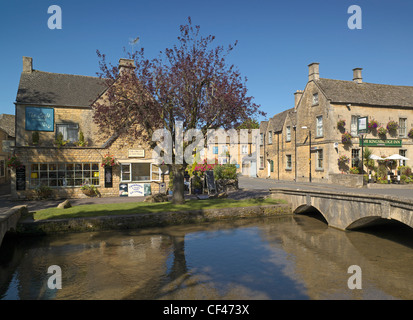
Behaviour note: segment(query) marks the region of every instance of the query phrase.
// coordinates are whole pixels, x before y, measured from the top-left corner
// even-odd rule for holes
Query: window
[[[286,128],[286,140],[287,142],[291,141],[291,128],[292,127],[288,126]]]
[[[399,137],[406,137],[407,133],[407,128],[406,123],[407,125],[407,119],[405,118],[399,118]]]
[[[317,118],[316,116],[316,137],[322,137],[323,135],[323,118],[322,116],[318,116]]]
[[[246,145],[242,145],[242,154],[248,154],[248,146]]]
[[[291,170],[292,168],[292,156],[290,155],[286,155],[286,170]]]
[[[316,94],[313,94],[313,100],[312,104],[315,105],[319,104],[319,100],[318,93],[314,93]]]
[[[83,184],[91,184],[99,187],[99,163],[32,163],[30,166],[30,187],[33,188],[43,185],[51,187],[69,187],[80,186]]]
[[[319,149],[318,151],[317,149],[316,157],[317,155],[316,160],[316,169],[319,170],[323,170],[323,149]]]
[[[143,163],[121,163],[121,182],[144,181],[159,181],[161,176],[160,171],[160,167],[154,164],[141,162]]]
[[[260,168],[264,168],[264,157],[262,156],[260,156]]]
[[[6,160],[2,159],[0,161],[0,177],[4,177],[5,175],[5,161]]]
[[[270,172],[274,172],[274,161],[272,160],[270,160]]]
[[[402,155],[400,156],[406,157],[406,154],[407,150],[405,149],[400,149],[399,151],[399,155]],[[406,166],[406,160],[400,160],[400,166]]]
[[[268,144],[272,144],[272,131],[269,131],[268,136]]]
[[[78,136],[79,128],[78,124],[68,123],[59,123],[61,124],[56,124],[56,135],[60,133],[62,133],[63,137],[63,140],[68,140],[66,141],[74,142],[78,140]]]
[[[360,149],[352,149],[351,154],[351,167],[359,167],[359,163],[360,159],[359,157],[360,153]]]
[[[356,137],[358,132],[357,131],[357,127],[358,117],[360,116],[356,115],[352,115],[351,117],[350,132],[350,133],[352,137]]]
[[[264,145],[264,137],[263,133],[260,133],[260,145]]]

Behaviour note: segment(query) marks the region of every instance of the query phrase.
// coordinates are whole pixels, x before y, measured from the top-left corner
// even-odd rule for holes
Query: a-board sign
[[[119,196],[123,197],[127,197],[128,195],[128,184],[126,183],[120,183],[119,186]]]
[[[210,170],[205,172],[205,177],[208,190],[208,193],[212,192],[216,192],[216,188],[215,184],[214,175],[212,170]]]
[[[26,179],[25,170],[25,166],[21,166],[16,169],[16,189],[17,191],[26,189]]]

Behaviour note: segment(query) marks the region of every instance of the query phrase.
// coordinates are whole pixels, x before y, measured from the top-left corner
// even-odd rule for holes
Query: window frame
[[[319,104],[319,96],[318,92],[314,93],[313,92],[312,101],[312,106],[315,106]]]
[[[78,141],[79,137],[79,131],[80,133],[79,124],[77,123],[66,122],[62,122],[60,123],[56,123],[56,139],[60,131],[59,132],[59,127],[66,127],[66,137],[65,137],[63,132],[62,131],[63,136],[63,140],[66,140],[70,142],[74,142]],[[73,140],[69,139],[68,129],[70,128],[71,129],[69,130],[74,130],[74,127],[77,131],[76,134],[76,138],[73,137]],[[71,128],[69,127],[73,127]]]
[[[292,170],[292,155],[290,154],[286,154],[286,167],[285,169],[289,171]]]
[[[291,126],[286,126],[286,142],[291,142]]]
[[[399,123],[398,134],[400,138],[404,138],[407,137],[407,118],[405,118],[399,117]],[[404,126],[402,127],[401,124],[401,120],[404,120]],[[403,134],[401,134],[401,131],[403,128],[404,132]]]
[[[316,170],[319,171],[323,171],[324,169],[324,154],[323,149],[317,149],[316,152]],[[320,161],[321,159],[321,167],[320,165]],[[322,155],[320,159],[320,154]]]
[[[272,144],[272,140],[273,136],[272,131],[269,131],[268,134],[268,144]]]
[[[160,166],[154,163],[146,162],[129,162],[127,163],[121,163],[120,166],[120,182],[123,183],[134,183],[145,182],[147,183],[155,181],[161,181],[161,175],[162,175]],[[135,164],[149,164],[149,179],[147,180],[133,180],[133,170],[132,166]],[[123,169],[124,165],[125,167],[129,166],[129,179],[123,179],[124,172]],[[153,178],[156,174],[158,175],[158,179]],[[157,167],[158,167],[157,173],[155,171],[156,166]]]
[[[323,115],[318,115],[320,116],[316,116],[316,138],[320,138],[324,136],[324,132],[323,119]],[[321,119],[321,135],[320,132],[319,119]]]
[[[0,158],[0,177],[2,177],[2,178],[6,176],[6,160],[2,158],[1,160]]]

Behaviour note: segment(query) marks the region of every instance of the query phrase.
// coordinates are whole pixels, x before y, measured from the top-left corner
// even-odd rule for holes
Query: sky
[[[144,48],[148,58],[156,58],[160,52],[178,43],[179,26],[186,24],[190,15],[193,25],[200,25],[202,35],[215,35],[215,45],[228,45],[238,41],[238,45],[227,58],[227,62],[235,65],[247,80],[248,93],[266,114],[268,118],[294,106],[294,92],[304,89],[308,79],[308,65],[313,62],[320,62],[320,77],[352,81],[354,68],[363,68],[363,82],[413,86],[413,18],[413,1],[405,0],[291,0],[277,1],[213,0],[207,1],[187,0],[119,0],[115,1],[105,0],[17,0],[9,1],[1,0],[0,9],[0,113],[15,114],[14,104],[22,68],[22,56],[33,57],[33,68],[41,71],[96,76],[99,71],[99,61],[96,50],[107,55],[107,60],[116,65],[120,58],[125,58],[124,47],[128,50]],[[62,29],[49,29],[48,21],[52,14],[47,11],[51,5],[59,5],[62,15]],[[351,5],[359,5],[361,12],[361,29],[350,29],[347,22],[353,18],[354,12],[347,11]],[[133,47],[128,42],[137,37],[141,38],[139,43]],[[260,122],[266,117],[259,117]]]

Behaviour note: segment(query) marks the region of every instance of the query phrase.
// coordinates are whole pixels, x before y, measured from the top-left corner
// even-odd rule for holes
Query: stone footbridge
[[[270,193],[272,198],[284,199],[291,204],[293,212],[297,214],[308,212],[315,208],[323,215],[329,226],[343,230],[349,230],[376,222],[381,219],[392,219],[403,223],[413,228],[413,199],[397,197],[396,196],[373,194],[364,194],[360,191],[350,192],[342,192],[335,190],[316,190],[308,188],[296,188],[292,187],[288,188],[271,188]]]

